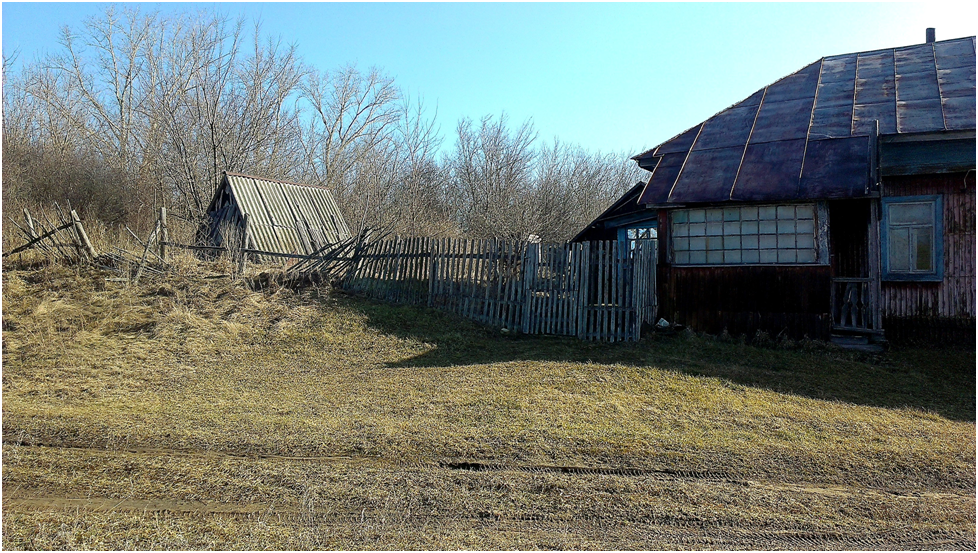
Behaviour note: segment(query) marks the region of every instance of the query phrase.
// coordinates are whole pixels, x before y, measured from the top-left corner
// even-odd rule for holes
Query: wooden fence
[[[451,311],[481,323],[530,334],[570,335],[589,340],[616,341],[639,340],[642,324],[654,322],[656,313],[655,274],[656,240],[639,240],[627,249],[616,241],[548,245],[502,240],[397,238],[371,243],[354,253],[354,261],[341,285],[344,289],[389,302],[431,306]]]

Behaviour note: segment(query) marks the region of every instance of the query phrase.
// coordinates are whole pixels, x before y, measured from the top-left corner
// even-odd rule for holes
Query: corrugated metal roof
[[[653,172],[638,203],[645,204],[859,197],[868,193],[874,136],[882,134],[975,130],[975,36],[898,48],[825,57],[780,80],[662,144],[633,158]]]
[[[234,173],[225,173],[225,177],[215,196],[215,202],[225,187],[229,187],[231,195],[241,214],[249,215],[249,230],[254,248],[271,252],[293,254],[311,254],[327,243],[334,243],[349,237],[350,231],[337,205],[328,190],[323,188]],[[213,217],[214,201],[210,210]]]

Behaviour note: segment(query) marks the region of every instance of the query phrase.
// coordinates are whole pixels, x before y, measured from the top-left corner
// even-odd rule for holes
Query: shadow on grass
[[[759,347],[746,344],[743,340],[727,340],[689,333],[680,333],[668,336],[653,334],[636,343],[609,344],[581,341],[571,337],[530,336],[504,333],[497,329],[486,328],[466,319],[432,309],[407,306],[393,306],[352,297],[344,297],[339,300],[364,314],[372,327],[383,333],[432,344],[434,348],[426,353],[387,365],[391,367],[439,367],[521,361],[541,361],[630,365],[674,371],[696,376],[721,378],[732,383],[819,399],[890,408],[915,408],[936,413],[948,419],[975,422],[975,351],[971,349],[894,349],[882,355],[846,351],[821,343],[781,344]]]

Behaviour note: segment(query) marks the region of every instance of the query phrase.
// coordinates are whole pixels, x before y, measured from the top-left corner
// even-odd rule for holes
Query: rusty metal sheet
[[[941,94],[943,98],[965,96],[974,98],[976,90],[976,68],[974,64],[969,66],[937,70]]]
[[[735,178],[744,150],[743,146],[731,147],[691,152],[669,198],[669,202],[703,202],[724,201],[729,198],[729,192]]]
[[[897,132],[896,120],[896,106],[894,101],[875,104],[861,104],[854,106],[853,119],[851,135],[868,135],[875,134],[876,130],[876,121],[879,121],[879,132],[882,134],[891,134]]]
[[[835,106],[847,106],[851,107],[854,101],[855,89],[855,82],[853,78],[845,81],[831,82],[823,82],[819,84],[816,96],[816,108]]]
[[[742,164],[730,197],[734,200],[786,200],[804,197],[798,183],[805,151],[806,139],[785,140],[755,144],[750,144],[745,151]]]
[[[812,122],[809,132],[810,139],[816,139],[842,137],[846,137],[850,136],[852,123],[852,103],[828,107],[817,106],[812,115]]]
[[[897,101],[897,130],[902,133],[923,132],[945,129],[943,107],[939,98],[909,101]]]
[[[856,74],[857,78],[865,78],[888,75],[891,76],[894,74],[894,66],[893,62],[894,56],[893,52],[889,50],[864,53],[857,54],[857,65]]]
[[[790,100],[810,99],[814,97],[815,92],[818,82],[821,59],[784,78],[767,87],[767,92],[764,97],[764,103],[771,102],[778,102]]]
[[[727,109],[705,122],[703,128],[693,146],[693,151],[728,147],[740,145],[742,147],[747,141],[757,113],[757,106],[745,106]]]
[[[814,98],[803,98],[805,99],[774,102],[765,101],[760,108],[750,139],[750,143],[756,143],[783,140],[792,140],[806,137],[811,121]]]
[[[855,87],[854,104],[870,104],[888,102],[894,102],[896,99],[896,88],[895,77],[892,75],[885,76],[882,75],[869,78],[856,78]]]
[[[928,71],[933,71],[935,66],[935,56],[934,49],[931,44],[923,44],[902,48],[894,49],[894,65],[898,74],[905,73],[912,73]]]
[[[849,55],[837,56],[825,58],[822,64],[820,82],[825,83],[845,82],[850,83],[854,80],[857,62],[857,57],[854,53]]]
[[[674,185],[686,158],[686,152],[664,154],[652,174],[638,203],[643,204],[658,204],[667,202],[671,190]]]
[[[934,48],[936,59],[938,69],[947,69],[959,67],[969,67],[974,68],[976,62],[975,45],[973,40],[963,40],[947,41],[934,43]]]
[[[701,128],[701,124],[687,130],[673,138],[665,142],[655,149],[654,156],[660,156],[671,153],[684,152],[688,152]]]
[[[896,96],[898,101],[906,101],[932,99],[938,99],[942,96],[938,84],[937,73],[932,66],[929,71],[918,73],[901,73],[896,75]]]
[[[801,187],[810,198],[848,198],[866,196],[870,179],[870,141],[868,136],[823,140],[810,140],[806,148],[804,165],[801,177]]]
[[[943,101],[943,108],[945,116],[946,125],[948,130],[956,130],[975,129],[976,113],[976,107],[975,96],[965,97],[948,98]]]

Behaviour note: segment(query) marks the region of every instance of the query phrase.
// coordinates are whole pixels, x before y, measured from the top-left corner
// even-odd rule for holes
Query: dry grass
[[[691,334],[649,338],[638,344],[600,345],[570,339],[505,336],[435,311],[375,304],[318,290],[250,289],[245,281],[216,276],[225,269],[184,261],[175,274],[126,288],[89,269],[8,265],[3,276],[4,542],[7,548],[491,548],[860,548],[892,546],[973,547],[975,500],[974,351],[897,351],[881,356],[861,356],[810,343],[761,348]],[[71,511],[72,505],[9,507],[9,501],[58,497],[126,500],[116,509]],[[637,474],[527,472],[542,465],[646,470]],[[461,460],[497,464],[498,470],[473,472],[446,467]],[[146,501],[192,501],[188,512]],[[230,505],[231,514],[208,511],[195,503]]]

